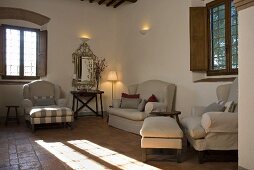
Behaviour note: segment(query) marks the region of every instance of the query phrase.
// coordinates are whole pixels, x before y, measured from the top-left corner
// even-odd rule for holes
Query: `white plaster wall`
[[[99,6],[94,3],[64,0],[46,0],[42,1],[38,0],[1,0],[0,6],[6,6],[22,8],[34,11],[46,15],[52,19],[47,26],[49,32],[48,49],[48,75],[46,79],[61,85],[68,97],[71,84],[71,79],[73,71],[73,66],[71,62],[71,54],[78,46],[80,42],[78,37],[83,33],[89,33],[92,39],[88,42],[96,55],[106,57],[109,66],[103,77],[102,84],[102,88],[106,93],[104,97],[105,108],[109,105],[111,96],[111,84],[106,81],[107,71],[114,69],[118,71],[120,81],[116,83],[115,89],[116,91],[115,96],[119,97],[120,93],[125,90],[127,85],[140,82],[151,79],[158,79],[177,84],[177,101],[176,108],[182,111],[183,115],[189,115],[192,105],[208,105],[216,100],[215,88],[222,83],[192,83],[192,72],[189,71],[189,65],[190,61],[189,56],[189,7],[193,5],[197,6],[203,3],[198,0],[187,1],[185,0],[161,0],[155,5],[153,0],[140,0],[134,5],[129,4],[123,5],[116,9]],[[7,104],[16,103],[20,103],[22,96],[10,95],[3,95],[3,92],[8,93],[11,88],[2,85],[0,88],[0,93],[4,99],[1,103],[2,108]],[[143,24],[148,23],[151,28],[147,35],[143,36],[139,32]],[[19,86],[12,86],[12,88],[17,90],[22,88]]]
[[[81,42],[79,38],[84,34],[88,35],[92,38],[88,43],[95,54],[101,57],[105,57],[109,66],[103,75],[102,86],[102,90],[105,90],[104,101],[104,106],[106,107],[111,102],[107,99],[111,99],[111,88],[110,83],[105,82],[105,77],[108,71],[112,68],[112,64],[114,64],[115,44],[115,28],[116,30],[115,12],[112,8],[108,8],[104,6],[99,6],[95,3],[91,4],[87,1],[82,2],[78,0],[77,1],[63,0],[17,0],[0,0],[0,6],[21,8],[33,11],[44,15],[52,19],[50,21],[46,26],[48,31],[48,74],[46,78],[43,78],[60,85],[64,91],[67,97],[70,97],[71,82],[73,71],[72,54]],[[6,111],[4,107],[5,105],[16,104],[21,104],[22,96],[21,85],[14,85],[10,86],[6,85],[0,85],[0,115],[3,115]],[[11,22],[17,25],[21,25],[25,23],[19,21],[17,22]]]
[[[253,94],[254,81],[253,66],[254,60],[253,53],[254,55],[254,50],[253,46],[254,42],[254,32],[253,34],[254,26],[254,22],[253,18],[254,14],[254,7],[249,8],[239,12],[239,69],[240,67],[239,76],[239,139],[238,137],[239,143],[239,165],[247,169],[254,169],[254,161],[253,163],[254,155],[254,137],[253,133],[254,123],[253,125],[254,117],[253,105],[254,103],[254,92]]]
[[[119,8],[117,12],[117,53],[116,57],[117,63],[117,69],[120,74],[120,78],[122,83],[118,83],[116,87],[118,94],[130,84],[135,83],[139,83],[146,80],[153,79],[157,79],[177,84],[177,94],[176,109],[181,110],[183,115],[189,115],[192,105],[207,105],[215,101],[216,101],[216,88],[220,83],[193,83],[192,78],[192,73],[189,69],[190,61],[189,53],[190,49],[189,41],[189,7],[192,5],[201,5],[203,4],[197,1],[173,0],[160,0],[155,5],[154,0],[140,0],[133,6],[124,6]],[[146,24],[150,26],[150,31],[145,35],[140,35],[139,30]]]

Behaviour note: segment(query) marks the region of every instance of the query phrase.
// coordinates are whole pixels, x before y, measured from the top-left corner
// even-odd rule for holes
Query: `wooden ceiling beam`
[[[132,3],[133,3],[137,2],[137,0],[124,0]]]
[[[106,0],[101,0],[97,3],[100,5],[104,3],[105,1]]]
[[[106,6],[111,6],[111,5],[115,8],[116,8],[125,2],[127,2],[134,3],[138,1],[139,0],[112,0],[108,1],[104,0],[99,0],[98,3],[100,5],[104,3],[104,2],[108,2],[106,4]],[[92,3],[96,1],[97,0],[89,0],[90,3]],[[81,0],[79,1],[83,1],[85,0]]]
[[[105,5],[108,6],[109,6],[116,2],[116,0],[112,0]]]
[[[120,0],[116,5],[115,3],[114,8],[116,8],[121,5],[121,4],[125,2],[125,0]]]

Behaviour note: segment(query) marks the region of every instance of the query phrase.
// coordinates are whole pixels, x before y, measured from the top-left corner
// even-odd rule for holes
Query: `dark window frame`
[[[207,30],[208,50],[208,69],[207,74],[208,76],[225,75],[237,75],[238,73],[238,69],[233,69],[232,66],[232,56],[231,31],[231,0],[216,0],[211,2],[206,5],[207,11]],[[212,47],[211,42],[211,36],[210,21],[211,23],[210,16],[210,10],[215,7],[221,5],[221,4],[225,4],[225,44],[226,64],[226,69],[222,70],[212,70],[211,65],[213,58],[211,54]]]
[[[4,75],[2,75],[2,79],[21,80],[33,80],[38,79],[41,77],[37,76],[38,70],[38,66],[39,48],[39,34],[40,30],[35,28],[23,27],[18,26],[8,25],[3,24],[4,33],[3,36],[4,41],[3,42],[3,49],[4,55],[3,59],[4,67],[3,66],[4,71]],[[15,29],[21,31],[20,40],[20,74],[21,75],[17,76],[6,75],[6,29]],[[36,49],[36,76],[24,76],[24,31],[31,31],[36,32],[37,36]]]

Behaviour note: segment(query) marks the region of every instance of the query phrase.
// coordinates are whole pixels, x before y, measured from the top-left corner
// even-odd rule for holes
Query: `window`
[[[46,76],[47,62],[47,31],[41,31],[37,29],[28,28],[6,25],[2,25],[4,26],[0,26],[0,73],[4,79],[35,79],[42,76]]]
[[[208,75],[220,75],[233,74],[237,74],[238,70],[238,18],[236,10],[234,6],[233,1],[225,0],[216,0],[208,4],[207,3],[208,21]]]
[[[8,77],[23,78],[34,77],[37,75],[36,72],[37,64],[36,60],[38,55],[38,30],[23,28],[6,26],[4,30],[5,40],[5,72],[5,76]]]

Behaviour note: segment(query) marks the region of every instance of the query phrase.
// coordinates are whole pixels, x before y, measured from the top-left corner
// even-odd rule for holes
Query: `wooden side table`
[[[72,111],[73,109],[75,119],[79,118],[78,117],[78,113],[85,107],[87,108],[91,111],[97,116],[101,116],[103,119],[103,108],[102,93],[103,95],[104,91],[97,90],[93,90],[87,91],[80,90],[76,91],[71,91],[72,96],[73,94],[73,98]],[[88,105],[95,97],[96,110],[95,110]],[[98,107],[98,95],[99,95],[101,110],[101,114],[99,114]],[[79,103],[83,104],[79,107]],[[76,109],[75,106],[75,100],[76,102]]]
[[[5,107],[7,107],[7,113],[6,118],[5,125],[7,125],[8,121],[13,121],[14,120],[15,121],[16,119],[17,124],[19,124],[18,113],[17,109],[20,107],[18,106],[13,105],[9,105]],[[10,110],[11,108],[15,109],[15,114],[16,112],[15,117],[10,117]]]

